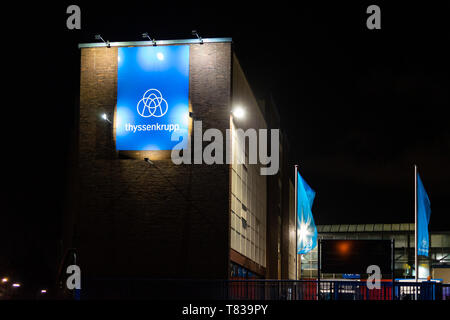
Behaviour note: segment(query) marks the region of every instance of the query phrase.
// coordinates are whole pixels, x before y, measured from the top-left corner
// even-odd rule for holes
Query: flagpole
[[[295,191],[295,198],[294,196],[295,202],[295,206],[294,204],[295,210],[295,280],[298,280],[298,251],[297,244],[298,238],[297,240],[298,234],[297,230],[298,212],[297,205],[298,192],[297,187],[298,189],[298,183],[297,179],[298,173],[298,165],[295,165]]]
[[[417,191],[417,165],[414,165],[414,186],[415,190],[414,195],[415,203],[414,201],[415,217],[415,282],[417,283],[418,281],[419,272],[418,261],[418,220]],[[417,301],[417,284],[416,286],[415,291],[415,296]]]

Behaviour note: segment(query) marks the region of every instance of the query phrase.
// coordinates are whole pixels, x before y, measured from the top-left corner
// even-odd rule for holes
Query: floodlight
[[[203,45],[203,39],[201,38],[196,30],[192,30],[192,35],[195,35],[198,39],[201,45],[202,43]]]
[[[95,37],[96,40],[100,40],[104,42],[109,49],[110,47],[110,43],[107,39],[107,41],[104,40],[100,34],[96,34]]]

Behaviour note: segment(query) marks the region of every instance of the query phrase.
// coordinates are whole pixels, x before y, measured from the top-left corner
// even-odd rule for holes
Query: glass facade
[[[232,164],[231,185],[231,248],[235,250],[244,256],[264,267],[266,266],[266,241],[267,201],[266,176],[260,175],[259,165],[255,165],[248,164],[248,148],[244,148],[244,142],[241,135],[236,134],[236,129],[233,123],[231,125]]]
[[[341,225],[317,225],[319,239],[378,240],[394,239],[395,243],[395,278],[411,278],[415,276],[414,263],[414,223],[404,223],[402,224],[375,224]],[[419,256],[419,278],[425,278],[430,275],[433,267],[450,266],[450,232],[430,232],[430,253],[429,257]],[[301,279],[317,278],[318,250],[316,248],[307,254],[301,256]],[[338,274],[328,275],[324,274],[323,277],[328,278],[340,278],[343,276]]]
[[[261,277],[247,269],[239,265],[232,262],[230,262],[230,280],[238,280],[257,279],[261,279]]]

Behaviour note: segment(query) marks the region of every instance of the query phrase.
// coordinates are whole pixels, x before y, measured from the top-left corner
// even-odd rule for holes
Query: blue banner
[[[311,210],[315,196],[315,191],[309,187],[309,186],[297,171],[297,254],[305,254],[314,249],[317,244],[317,230]]]
[[[181,149],[187,146],[189,116],[189,45],[171,46],[122,47],[118,49],[117,111],[116,120],[116,150],[172,150],[175,145]],[[176,142],[171,139],[173,132],[179,137]]]
[[[417,232],[418,236],[418,255],[428,256],[429,252],[429,242],[428,225],[430,220],[431,210],[430,205],[430,201],[420,178],[419,174],[417,174],[417,211],[418,209],[417,216],[418,214],[417,220],[418,228]]]

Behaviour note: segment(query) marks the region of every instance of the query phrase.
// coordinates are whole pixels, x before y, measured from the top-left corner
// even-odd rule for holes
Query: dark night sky
[[[2,211],[0,243],[0,266],[7,264],[23,277],[33,274],[32,268],[44,275],[42,281],[47,283],[55,266],[67,173],[68,154],[79,92],[79,51],[76,45],[81,42],[95,42],[94,34],[101,33],[105,39],[112,41],[141,40],[140,33],[147,31],[157,39],[176,39],[191,38],[191,29],[197,29],[202,37],[233,37],[236,53],[258,98],[272,94],[279,108],[283,125],[289,136],[293,152],[292,160],[298,163],[303,176],[317,193],[313,211],[317,224],[342,223],[413,222],[413,163],[417,164],[432,205],[431,230],[449,230],[450,136],[450,123],[447,111],[450,105],[448,4],[432,5],[425,1],[421,6],[406,2],[397,2],[395,6],[378,2],[329,4],[321,2],[313,6],[300,5],[294,9],[291,4],[279,2],[269,5],[259,1],[250,9],[241,2],[203,5],[191,4],[158,6],[153,2],[111,2],[103,5],[75,2],[80,5],[82,13],[82,31],[70,31],[65,28],[67,1],[57,5],[35,5],[10,9],[4,28],[3,51],[8,53],[2,76],[7,82],[3,110],[3,156],[4,182],[7,186],[6,205]],[[371,31],[366,28],[366,7],[371,4],[379,4],[382,12],[382,29]]]

